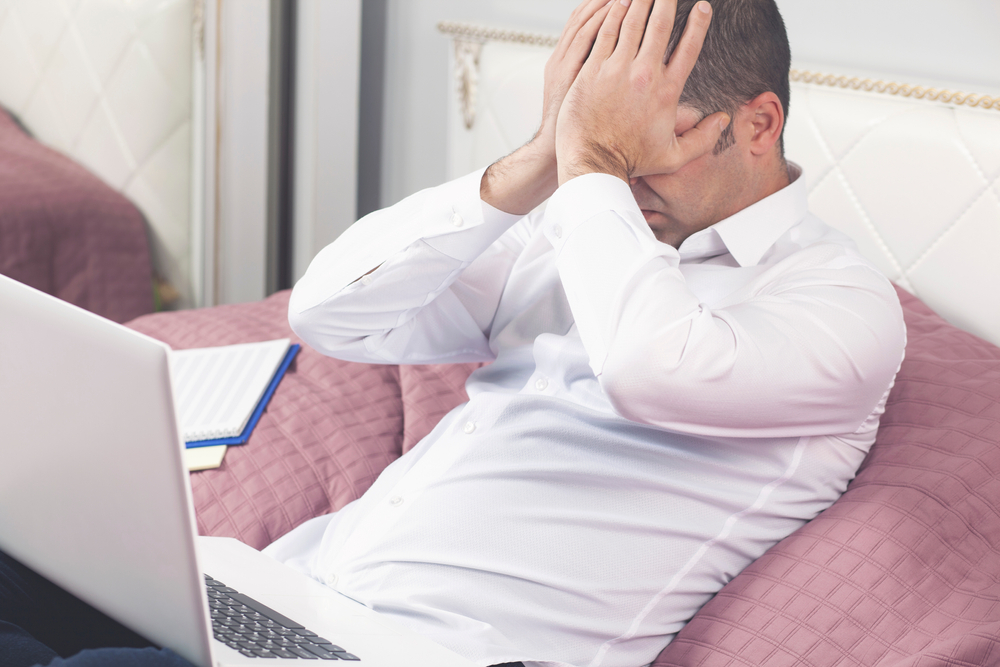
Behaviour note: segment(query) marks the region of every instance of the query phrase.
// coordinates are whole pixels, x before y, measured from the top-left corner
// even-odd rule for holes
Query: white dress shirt
[[[469,377],[467,403],[455,409],[415,448],[388,467],[365,495],[339,512],[309,521],[269,547],[267,553],[483,665],[513,661],[554,665],[632,667],[648,664],[704,602],[748,564],[840,497],[869,449],[903,352],[906,331],[894,289],[845,238],[807,212],[805,182],[793,165],[791,186],[686,240],[678,250],[655,239],[625,183],[608,175],[580,176],[558,189],[545,208],[520,219],[496,210],[479,200],[480,171],[365,217],[318,255],[290,298],[291,327],[310,345],[336,358],[386,363],[492,362]]]

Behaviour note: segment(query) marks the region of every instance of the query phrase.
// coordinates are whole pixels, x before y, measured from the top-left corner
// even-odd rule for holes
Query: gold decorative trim
[[[194,0],[192,8],[192,22],[193,34],[196,46],[199,61],[204,61],[205,53],[205,0]]]
[[[458,22],[442,21],[437,26],[439,31],[447,35],[465,40],[483,43],[487,41],[498,41],[548,47],[554,47],[558,42],[558,35],[505,30]]]
[[[558,35],[506,30],[459,22],[443,21],[436,26],[440,32],[451,37],[454,42],[457,67],[455,72],[460,104],[466,128],[472,129],[475,119],[475,106],[478,83],[479,59],[483,43],[495,41],[554,48],[558,42]],[[1000,111],[1000,98],[977,94],[902,83],[792,69],[789,76],[790,81],[822,86],[904,97],[952,105]]]
[[[458,94],[465,127],[471,130],[475,121],[476,105],[478,90],[478,77],[480,57],[484,42],[470,40],[455,36],[453,40],[455,55],[455,75]]]
[[[1000,97],[994,97],[922,86],[853,77],[792,69],[790,73],[790,81],[810,84],[913,98],[953,105],[995,110],[1000,111]]]

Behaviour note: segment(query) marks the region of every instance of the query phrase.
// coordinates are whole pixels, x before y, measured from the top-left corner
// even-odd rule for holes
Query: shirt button
[[[325,582],[327,585],[332,587],[336,585],[338,578],[337,574],[331,573],[325,577]]]
[[[392,506],[398,506],[403,503],[403,498],[399,496],[394,496],[389,501]]]
[[[562,229],[560,225],[555,225],[553,228],[553,235],[558,239],[562,237],[563,230]]]
[[[543,378],[538,378],[535,383],[535,388],[539,391],[544,391],[548,387],[548,383],[547,379]]]
[[[457,213],[454,213],[451,218],[452,225],[457,228],[463,227],[464,222],[463,218]]]
[[[463,429],[464,433],[468,434],[472,434],[476,429],[476,424],[471,421],[466,423]]]
[[[372,279],[370,275],[366,275],[361,278],[361,283],[366,286],[371,284],[372,280]]]

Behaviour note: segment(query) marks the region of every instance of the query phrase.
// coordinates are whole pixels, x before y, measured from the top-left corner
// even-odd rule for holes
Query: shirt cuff
[[[655,240],[636,202],[628,185],[618,178],[607,174],[593,173],[574,178],[558,188],[550,200],[546,213],[546,222],[543,232],[558,253],[576,230],[587,221],[607,211],[613,211],[621,217],[636,236]]]
[[[677,250],[657,240],[645,220],[627,184],[615,177],[604,174],[589,174],[571,180],[559,188],[550,201],[542,231],[555,249],[557,266],[582,340],[588,352],[590,365],[596,376],[601,376],[618,318],[623,296],[634,275],[653,258],[661,257],[674,267],[678,262]]]
[[[436,189],[425,205],[422,218],[431,223],[423,235],[427,245],[447,256],[463,262],[470,262],[476,258],[523,216],[505,213],[481,200],[480,193],[482,175],[486,169],[482,169]]]

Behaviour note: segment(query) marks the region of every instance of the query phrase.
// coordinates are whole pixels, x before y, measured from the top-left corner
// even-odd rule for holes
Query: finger
[[[608,13],[611,9],[612,2],[606,2],[577,33],[566,54],[567,60],[582,63],[587,58],[591,51],[598,33]]]
[[[634,59],[639,50],[650,14],[650,9],[654,0],[632,0],[621,26],[620,33],[615,53],[629,60]]]
[[[675,172],[687,164],[713,150],[725,129],[731,121],[729,115],[723,112],[717,112],[705,118],[694,127],[677,138],[673,153],[668,160],[669,173]]]
[[[622,23],[629,8],[630,0],[615,0],[612,4],[608,13],[599,30],[595,40],[590,59],[605,60],[613,53],[617,44]]]
[[[711,21],[712,13],[711,5],[703,0],[693,7],[688,18],[684,32],[668,63],[667,76],[675,83],[674,94],[678,99],[685,84],[698,59]]]
[[[652,63],[663,63],[674,25],[676,13],[676,0],[655,0],[649,19],[646,26],[641,46],[637,58],[648,60]]]
[[[612,0],[585,0],[575,8],[565,25],[555,50],[556,58],[562,58],[571,46],[582,27],[589,23],[594,14],[605,8]]]

